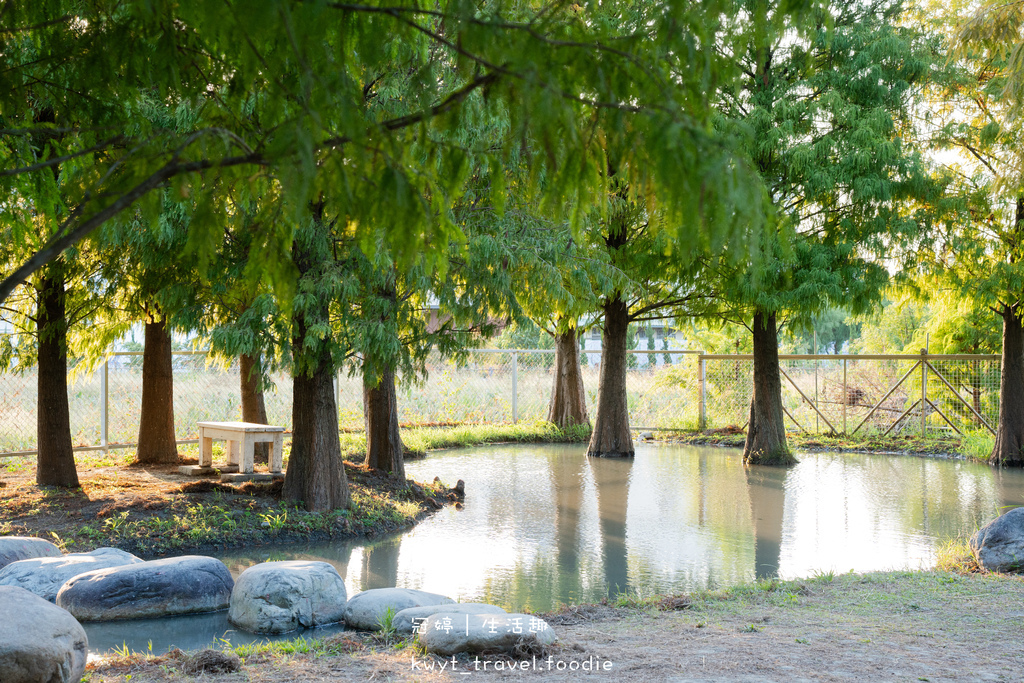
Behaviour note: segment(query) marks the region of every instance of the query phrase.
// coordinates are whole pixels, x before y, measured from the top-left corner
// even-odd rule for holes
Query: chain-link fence
[[[922,354],[918,355],[780,355],[780,374],[787,429],[809,432],[847,434],[868,431],[887,433],[950,431],[960,433],[981,430],[993,431],[998,419],[998,399],[1000,380],[1000,357],[996,355],[953,355]],[[705,425],[709,427],[746,426],[752,392],[752,355],[699,355],[698,380]]]
[[[913,429],[970,431],[994,427],[998,418],[999,356],[804,356],[780,356],[783,401],[789,429],[818,433],[849,433],[867,430],[898,432]],[[401,423],[408,425],[529,422],[546,417],[553,380],[553,350],[472,350],[461,363],[435,356],[427,360],[427,378],[419,382],[399,382],[398,397]],[[629,351],[627,389],[631,426],[646,430],[746,427],[752,393],[752,357],[748,355],[706,355],[691,351]],[[100,448],[134,444],[138,434],[142,383],[142,354],[118,352],[92,373],[72,370],[68,384],[73,441],[78,448]],[[176,434],[183,442],[197,438],[197,421],[241,420],[240,381],[238,365],[225,365],[201,352],[180,352],[173,355]],[[36,371],[0,373],[0,453],[33,452],[36,438]],[[362,377],[341,372],[337,378],[336,395],[340,429],[358,430],[363,428]],[[269,423],[291,429],[291,380],[285,373],[276,373],[265,396]],[[590,415],[596,411],[601,351],[589,350],[581,354],[583,379]]]

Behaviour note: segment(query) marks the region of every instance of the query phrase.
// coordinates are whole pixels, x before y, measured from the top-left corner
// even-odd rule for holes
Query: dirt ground
[[[411,525],[419,518],[459,499],[438,482],[401,489],[384,475],[357,464],[345,462],[353,503],[352,509],[315,514],[281,501],[281,483],[222,484],[214,477],[195,477],[178,474],[178,465],[154,466],[129,465],[129,455],[111,455],[90,461],[81,457],[78,468],[80,488],[74,490],[36,486],[34,462],[21,464],[12,459],[0,462],[0,535],[36,536],[54,542],[65,552],[81,552],[104,546],[117,547],[145,558],[253,544],[297,542],[385,534]],[[195,464],[195,459],[183,458],[180,464]]]
[[[526,672],[508,657],[463,657],[448,660],[422,655],[412,646],[390,647],[367,636],[346,633],[335,637],[336,649],[329,655],[258,654],[247,657],[237,673],[185,675],[178,659],[120,661],[90,668],[88,683],[189,681],[252,682],[529,680],[534,681],[718,681],[750,683],[768,681],[1024,681],[1024,648],[1020,647],[1024,618],[1024,580],[1017,577],[927,571],[825,576],[801,582],[770,582],[713,593],[701,593],[628,607],[597,605],[569,608],[546,616],[559,635],[559,644],[535,659],[529,657]]]

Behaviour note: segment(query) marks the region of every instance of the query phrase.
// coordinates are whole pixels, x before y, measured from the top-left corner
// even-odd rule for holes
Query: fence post
[[[101,421],[100,428],[100,444],[104,453],[109,452],[108,444],[109,390],[108,360],[106,358],[102,364],[101,377],[101,394],[100,417]]]
[[[517,371],[518,361],[518,351],[513,351],[512,358],[512,381],[513,385],[512,396],[512,419],[515,424],[518,420],[517,402],[518,386],[518,375]]]
[[[814,364],[815,394],[814,404],[815,412],[815,432],[820,434],[819,409],[819,375],[819,361],[815,357]],[[813,333],[813,346],[814,344],[813,354],[817,355],[818,351],[816,329]]]
[[[706,383],[706,360],[702,352],[698,355],[699,367],[699,379],[700,383],[699,394],[699,430],[704,431],[707,427],[707,421],[706,404],[707,400]]]
[[[848,398],[847,377],[847,359],[844,355],[843,362],[843,374],[842,397],[842,409],[843,431],[844,436],[847,432],[847,404],[849,400]]]
[[[922,373],[921,384],[921,437],[925,439],[926,433],[926,420],[927,390],[927,381],[928,377],[927,368],[927,359],[928,353],[926,348],[921,351],[921,367]]]

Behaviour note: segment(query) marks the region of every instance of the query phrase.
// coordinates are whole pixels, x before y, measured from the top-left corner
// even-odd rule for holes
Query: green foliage
[[[929,130],[933,147],[941,152],[947,174],[953,179],[950,193],[956,204],[955,218],[940,226],[913,256],[914,289],[924,298],[939,293],[946,307],[966,307],[980,325],[976,331],[947,327],[942,336],[959,338],[959,344],[984,346],[993,322],[984,320],[1008,306],[1017,307],[1024,279],[1020,256],[1024,238],[1022,193],[1021,132],[1017,99],[1004,97],[1004,87],[1019,88],[1019,25],[1005,23],[1017,6],[996,7],[992,2],[977,6],[958,2],[931,6],[926,18],[934,33],[953,43],[962,28],[956,60],[949,61],[941,78],[930,88]],[[977,10],[977,14],[965,22],[964,16]]]
[[[831,307],[812,316],[807,326],[791,330],[796,353],[808,352],[813,354],[826,353],[840,354],[846,352],[848,344],[859,336],[861,324],[853,320],[849,314],[843,308]],[[817,347],[813,346],[816,337]]]
[[[919,151],[912,147],[912,122],[919,91],[934,63],[933,49],[919,29],[899,20],[905,5],[897,0],[867,5],[851,1],[832,4],[813,14],[802,29],[769,3],[737,3],[751,18],[755,39],[745,50],[732,53],[744,73],[739,90],[720,92],[720,125],[743,135],[746,150],[766,186],[775,211],[773,227],[757,242],[754,261],[735,263],[711,260],[708,276],[714,279],[720,299],[719,312],[735,322],[748,319],[752,312],[776,313],[797,327],[813,325],[813,316],[840,305],[856,316],[878,301],[889,274],[874,258],[884,256],[893,245],[926,232],[935,219],[928,201],[941,193]]]
[[[931,317],[930,309],[925,305],[908,299],[895,302],[888,301],[876,311],[859,318],[861,322],[861,336],[852,342],[850,348],[852,353],[879,354],[897,354],[907,352],[919,352],[921,347],[915,347],[913,342],[919,331],[928,324]]]
[[[963,434],[958,452],[965,457],[970,460],[985,462],[989,461],[994,448],[994,438],[990,432],[986,429],[981,429]]]
[[[447,244],[465,237],[451,214],[472,163],[497,169],[528,145],[530,173],[515,191],[543,192],[542,210],[580,225],[589,207],[603,205],[610,161],[637,196],[657,197],[677,244],[725,240],[731,228],[759,215],[759,187],[709,122],[707,92],[733,76],[732,65],[717,54],[711,32],[732,43],[744,39],[739,27],[724,21],[731,7],[717,0],[650,5],[621,2],[544,7],[508,0],[481,7],[447,0],[429,8],[287,2],[283,0],[171,3],[52,0],[21,4],[0,16],[0,30],[10,37],[0,60],[0,103],[6,135],[0,149],[5,195],[15,192],[39,204],[54,197],[42,180],[50,168],[33,165],[36,148],[47,158],[70,157],[61,174],[67,187],[59,238],[45,245],[32,222],[6,222],[12,244],[31,246],[5,262],[31,271],[110,217],[136,204],[149,225],[160,212],[160,187],[196,201],[188,245],[202,271],[219,244],[218,195],[225,188],[272,178],[262,210],[281,214],[286,220],[256,220],[252,255],[278,293],[289,299],[296,275],[286,249],[306,221],[307,206],[325,196],[329,215],[346,216],[340,228],[352,232],[370,253],[380,232],[403,264],[423,255],[434,266],[442,265]],[[499,120],[503,130],[483,144],[466,143],[453,133]],[[490,188],[496,213],[504,212],[509,186],[497,181]],[[24,269],[0,284],[3,299],[27,273]],[[164,119],[151,115],[154,108],[167,110]]]
[[[544,333],[542,329],[528,318],[516,319],[509,325],[504,328],[499,336],[495,338],[493,344],[495,348],[504,349],[554,349],[554,341],[552,336]]]

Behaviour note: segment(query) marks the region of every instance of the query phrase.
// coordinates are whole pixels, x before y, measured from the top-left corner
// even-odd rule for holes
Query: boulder
[[[1019,507],[1008,511],[978,530],[971,538],[970,545],[980,565],[987,570],[997,572],[1017,572],[1024,571],[1024,507]]]
[[[233,581],[225,565],[217,559],[200,556],[182,556],[92,571],[81,574],[66,582],[57,594],[56,605],[65,608],[80,621],[103,621],[164,616],[218,611],[228,607]]]
[[[522,655],[532,650],[534,654],[551,644],[557,639],[555,633],[545,621],[533,615],[523,614],[493,615],[489,614],[469,615],[450,612],[439,612],[425,619],[417,636],[418,643],[428,652],[446,656],[462,653],[514,654]]]
[[[0,586],[0,680],[4,683],[78,683],[84,674],[88,653],[88,640],[84,630],[71,614],[23,588],[11,586]]]
[[[58,557],[62,554],[59,548],[51,542],[38,538],[14,536],[0,537],[0,568],[16,561],[41,557]]]
[[[389,608],[393,610],[395,614],[407,608],[432,605],[455,604],[452,599],[441,595],[413,589],[395,588],[368,589],[355,595],[347,602],[344,613],[345,623],[352,628],[373,631],[381,630],[381,622]]]
[[[392,623],[398,636],[410,636],[417,632],[417,627],[423,624],[426,618],[439,612],[482,615],[487,614],[506,614],[505,610],[497,606],[483,603],[455,603],[413,607],[402,610],[395,614]]]
[[[0,585],[19,586],[51,602],[55,602],[58,591],[65,582],[78,575],[89,571],[131,564],[141,563],[142,560],[131,554],[115,548],[101,548],[88,553],[76,553],[58,557],[46,557],[22,560],[8,564],[0,570]]]
[[[301,627],[311,628],[338,622],[343,619],[347,593],[343,579],[331,564],[318,561],[280,561],[258,564],[248,568],[238,577],[231,595],[228,619],[234,625],[246,631],[261,634],[278,634],[293,631]]]

